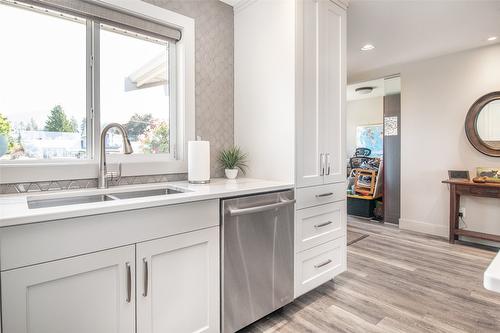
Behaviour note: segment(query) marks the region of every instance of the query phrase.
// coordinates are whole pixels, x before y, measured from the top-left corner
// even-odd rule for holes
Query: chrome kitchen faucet
[[[106,156],[105,139],[108,131],[112,128],[116,128],[121,133],[123,141],[124,154],[130,154],[134,152],[130,143],[126,129],[121,124],[115,123],[110,123],[103,129],[100,138],[100,151],[99,164],[98,187],[100,189],[104,189],[108,187],[108,179],[114,177],[116,173],[111,172],[107,172]],[[118,177],[122,176],[121,175],[121,162],[119,165]]]

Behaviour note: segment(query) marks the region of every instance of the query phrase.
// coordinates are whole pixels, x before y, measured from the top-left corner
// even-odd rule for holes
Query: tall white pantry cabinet
[[[249,154],[249,177],[295,182],[296,187],[295,242],[295,298],[329,280],[346,270],[345,117],[346,79],[346,2],[338,0],[249,0],[235,7],[235,143]]]

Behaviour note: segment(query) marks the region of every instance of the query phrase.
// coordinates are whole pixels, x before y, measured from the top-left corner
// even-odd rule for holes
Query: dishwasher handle
[[[229,214],[232,216],[238,216],[242,215],[258,213],[290,205],[295,203],[297,201],[294,199],[290,200],[281,200],[280,202],[271,204],[253,207],[238,209],[229,209]]]

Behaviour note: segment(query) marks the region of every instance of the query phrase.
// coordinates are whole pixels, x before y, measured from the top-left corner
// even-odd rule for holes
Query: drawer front
[[[295,228],[295,250],[297,253],[311,248],[345,235],[346,233],[346,200],[333,203],[304,209],[296,211]]]
[[[332,241],[302,252],[296,255],[295,270],[295,298],[307,292],[332,279],[337,275],[346,270],[346,238],[342,237]]]
[[[209,200],[197,202],[156,207],[74,218],[2,228],[0,230],[0,267],[2,271],[35,264],[79,255],[141,242],[153,239],[169,236],[219,225],[219,200]]]
[[[300,188],[296,190],[296,197],[297,201],[296,205],[296,209],[301,209],[334,202],[344,200],[346,200],[346,186],[344,181],[340,183],[330,184],[326,185],[316,186],[304,188]]]

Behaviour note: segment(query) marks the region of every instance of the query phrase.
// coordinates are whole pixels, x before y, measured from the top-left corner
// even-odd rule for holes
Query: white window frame
[[[172,154],[159,154],[155,155],[143,154],[139,155],[107,154],[107,160],[109,164],[122,163],[122,176],[182,173],[187,172],[187,142],[195,139],[195,30],[194,19],[138,0],[91,0],[94,2],[118,10],[125,11],[144,18],[159,21],[176,28],[180,30],[182,34],[181,40],[177,42],[175,56],[176,84],[171,87],[175,90],[175,122],[176,159],[172,159]],[[96,178],[98,174],[99,137],[94,129],[87,124],[87,131],[94,133],[94,151],[90,151],[94,159],[82,160],[52,161],[48,160],[26,161],[14,161],[0,164],[0,184],[26,182],[74,179]]]

